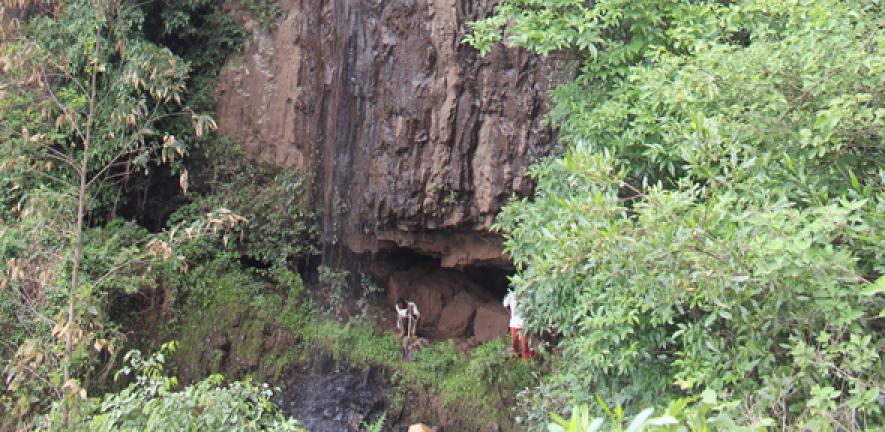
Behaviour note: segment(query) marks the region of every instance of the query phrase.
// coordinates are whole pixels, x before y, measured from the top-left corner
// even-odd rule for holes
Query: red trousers
[[[522,361],[524,362],[534,356],[534,351],[528,348],[527,336],[524,335],[523,329],[511,327],[510,330],[512,341],[512,352],[517,357],[521,357]]]

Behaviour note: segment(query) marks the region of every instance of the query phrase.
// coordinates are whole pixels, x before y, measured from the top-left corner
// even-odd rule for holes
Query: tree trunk
[[[80,265],[82,260],[83,244],[83,226],[85,215],[85,202],[87,198],[89,155],[91,140],[91,134],[94,123],[97,85],[97,73],[100,50],[100,26],[96,31],[96,39],[94,54],[94,62],[92,66],[89,100],[89,111],[86,120],[86,131],[83,140],[83,152],[79,170],[79,177],[76,226],[74,233],[74,259],[72,265],[67,316],[68,321],[65,339],[65,353],[63,373],[65,386],[71,378],[71,372],[73,349],[73,339],[76,299],[76,294],[78,289]],[[63,425],[66,430],[70,429],[71,396],[63,392]],[[100,13],[101,8],[96,6],[96,12]]]
[[[82,236],[85,210],[86,188],[87,184],[86,180],[88,163],[88,142],[84,146],[84,151],[81,165],[80,182],[78,189],[77,219],[74,234],[74,259],[72,265],[67,316],[67,327],[65,336],[64,381],[65,386],[71,378],[70,370],[72,361],[73,342],[72,335],[74,328],[76,293],[79,281],[79,269],[82,258],[82,251],[83,247]],[[69,426],[70,414],[70,408],[67,393],[64,397],[63,423],[67,430]]]

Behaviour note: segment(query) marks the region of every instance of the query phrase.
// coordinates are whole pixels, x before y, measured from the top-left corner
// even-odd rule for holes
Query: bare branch
[[[33,170],[37,174],[43,176],[51,180],[59,183],[70,188],[74,188],[75,186],[74,184],[66,180],[61,179],[46,172],[41,170]]]
[[[44,146],[49,153],[46,155],[49,157],[64,163],[68,165],[74,169],[79,176],[79,170],[80,168],[78,163],[68,155],[65,154],[55,149],[50,146]]]
[[[105,181],[110,185],[119,186],[126,184],[131,176],[129,172],[124,172],[105,177]]]
[[[160,115],[158,115],[154,118],[154,122],[155,121],[166,118],[179,117],[183,117],[191,114],[188,113],[183,111],[174,111],[176,112],[171,112]]]
[[[51,99],[55,105],[59,108],[68,120],[77,133],[81,140],[86,141],[87,139],[80,129],[78,123],[70,116],[69,112],[65,109],[65,105],[60,102],[53,91],[51,86],[47,84],[46,87]],[[45,79],[45,71],[43,71],[44,77]]]
[[[111,169],[116,166],[119,166],[118,161],[123,157],[137,153],[141,148],[134,149],[126,150],[120,152],[97,173],[85,184],[88,189],[92,184],[100,178]]]
[[[75,84],[84,94],[88,93],[87,91],[76,77],[67,72],[61,73],[48,73],[44,72],[44,76],[51,77],[60,77],[65,79]],[[61,69],[61,66],[55,66]]]
[[[96,280],[92,285],[96,287],[100,287],[103,282],[108,278],[114,275],[121,269],[128,266],[132,265],[141,264],[145,261],[145,257],[137,257],[118,264],[114,266]]]

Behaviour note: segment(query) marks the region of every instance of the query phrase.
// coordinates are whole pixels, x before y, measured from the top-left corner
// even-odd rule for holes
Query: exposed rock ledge
[[[516,49],[497,48],[484,58],[461,42],[467,30],[465,23],[490,13],[494,0],[283,0],[280,5],[289,13],[269,32],[240,12],[236,13],[252,32],[241,53],[230,57],[220,76],[218,115],[221,131],[238,137],[246,148],[268,161],[284,166],[295,166],[311,174],[316,197],[324,209],[324,230],[326,241],[338,242],[357,252],[372,251],[394,246],[407,247],[441,258],[443,265],[452,267],[478,263],[505,263],[498,238],[487,231],[495,215],[510,196],[531,194],[532,183],[524,176],[527,166],[551,149],[554,137],[551,129],[542,123],[546,91],[551,85],[550,78],[565,69]]]

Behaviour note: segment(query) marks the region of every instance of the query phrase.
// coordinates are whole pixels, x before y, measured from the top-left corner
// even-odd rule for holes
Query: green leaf
[[[627,428],[626,432],[638,432],[645,425],[646,421],[652,414],[654,410],[651,408],[647,408],[640,412],[634,419]]]
[[[717,398],[717,393],[713,390],[708,388],[704,390],[701,394],[701,400],[706,404],[712,405],[716,403],[718,399]]]
[[[860,191],[861,187],[858,179],[852,170],[847,171],[849,174],[851,185],[854,190]]]
[[[871,297],[885,292],[885,275],[881,276],[875,281],[873,283],[869,284],[861,290],[861,294],[865,296]]]
[[[679,421],[675,418],[669,415],[662,416],[649,419],[647,423],[650,426],[660,427],[669,426],[674,426],[679,424]]]
[[[612,412],[609,408],[609,407],[601,396],[597,394],[596,396],[595,394],[595,399],[599,407],[604,411],[607,416],[612,417],[613,417],[614,414]]]
[[[604,421],[602,418],[595,418],[586,429],[586,432],[596,432],[600,430],[603,425]]]

